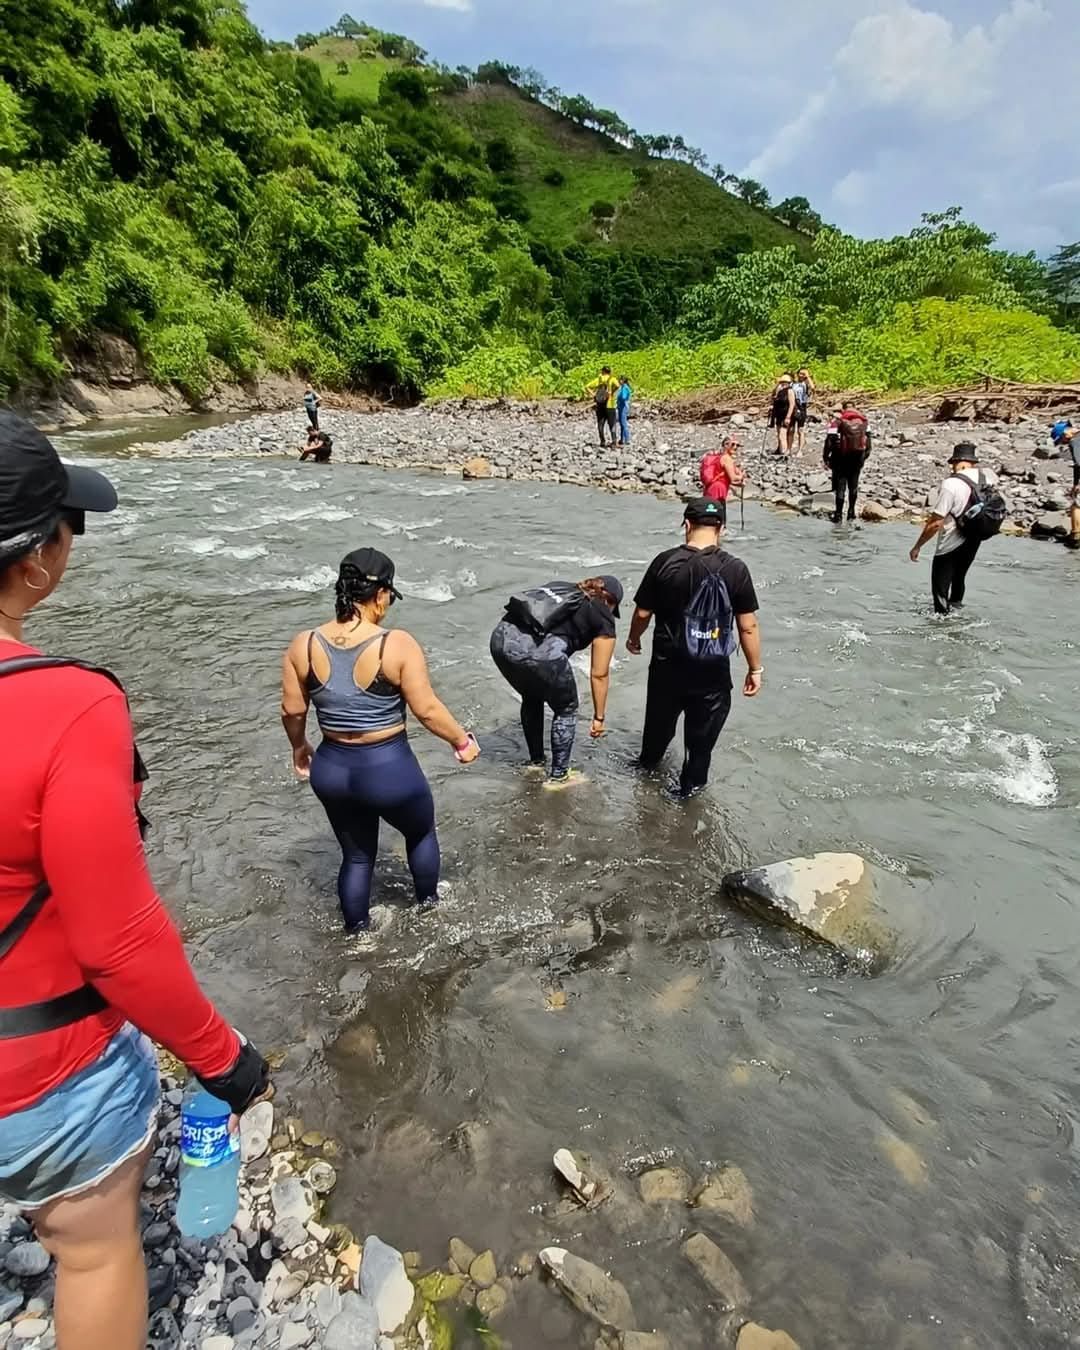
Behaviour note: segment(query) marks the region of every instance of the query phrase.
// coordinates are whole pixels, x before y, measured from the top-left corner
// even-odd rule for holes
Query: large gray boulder
[[[856,854],[821,853],[727,874],[722,883],[723,893],[758,915],[801,932],[832,947],[858,963],[873,968],[883,967],[897,953],[898,935],[884,908],[872,867]]]
[[[539,1260],[569,1300],[582,1312],[604,1326],[609,1326],[621,1331],[635,1330],[636,1319],[629,1294],[622,1284],[607,1275],[598,1267],[561,1248],[549,1247],[540,1251]]]

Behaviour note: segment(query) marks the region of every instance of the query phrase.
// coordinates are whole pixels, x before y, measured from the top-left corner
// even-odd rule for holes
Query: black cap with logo
[[[0,411],[0,556],[34,544],[36,537],[52,529],[61,512],[110,512],[118,505],[116,491],[108,479],[94,470],[64,464],[46,436],[33,425],[9,411]]]
[[[395,565],[387,555],[373,548],[360,548],[352,551],[343,558],[340,565],[340,571],[352,570],[361,578],[389,590],[396,600],[402,597],[394,585],[395,575]]]
[[[726,526],[726,506],[724,502],[702,497],[689,501],[686,506],[684,514],[684,520],[694,525],[710,525],[718,527]]]

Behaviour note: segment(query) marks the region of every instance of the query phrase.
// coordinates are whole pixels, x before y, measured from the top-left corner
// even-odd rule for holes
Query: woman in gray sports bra
[[[380,626],[398,595],[393,561],[375,549],[358,549],[342,560],[336,585],[335,620],[296,637],[286,652],[283,667],[282,718],[298,776],[311,782],[341,846],[343,858],[338,880],[338,893],[347,933],[368,928],[370,897],[381,820],[403,833],[418,902],[428,905],[437,901],[440,859],[431,789],[405,734],[407,707],[427,729],[451,745],[460,764],[469,764],[480,754],[475,738],[461,727],[433,692],[422,648],[408,633]],[[313,704],[324,739],[315,751],[306,738],[307,717]]]

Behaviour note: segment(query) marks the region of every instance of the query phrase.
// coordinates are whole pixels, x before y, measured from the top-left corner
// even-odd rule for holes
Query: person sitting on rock
[[[330,463],[331,458],[333,441],[331,436],[327,432],[313,428],[308,431],[307,441],[300,457],[301,462],[311,459],[320,464]]]
[[[846,402],[841,413],[830,422],[826,436],[823,454],[824,467],[832,472],[832,486],[835,498],[835,510],[831,517],[832,522],[839,525],[843,520],[845,496],[848,502],[848,521],[856,518],[856,503],[861,472],[873,446],[866,416]]]

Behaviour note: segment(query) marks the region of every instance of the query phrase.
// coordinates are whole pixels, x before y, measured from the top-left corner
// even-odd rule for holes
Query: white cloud
[[[429,8],[455,11],[469,13],[473,12],[473,0],[419,0],[419,3]]]

